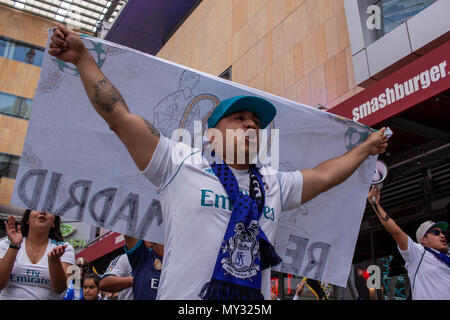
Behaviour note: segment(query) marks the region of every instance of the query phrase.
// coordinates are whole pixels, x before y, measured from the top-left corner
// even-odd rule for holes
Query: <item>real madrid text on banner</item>
[[[126,149],[92,107],[86,95],[76,68],[49,55],[47,45],[12,199],[12,204],[52,213],[139,238],[162,243],[164,238],[163,227],[162,204],[155,188],[136,168]],[[109,42],[91,37],[81,37],[100,69],[121,93],[132,113],[142,116],[154,125],[164,136],[169,137],[175,129],[186,129],[183,142],[202,147],[208,117],[220,102],[233,96],[248,95],[265,98],[277,108],[277,115],[269,126],[263,146],[267,151],[262,160],[275,171],[291,171],[312,168],[324,161],[341,155],[364,141],[373,130],[348,119],[236,83],[232,82]],[[283,261],[274,269],[340,286],[346,286],[356,242],[377,157],[373,156],[364,161],[349,179],[294,210],[279,212],[269,207],[263,207],[262,217],[277,223],[275,240],[272,244]],[[205,190],[202,195],[215,199],[225,206],[226,195],[214,195]],[[273,186],[265,184],[268,193]]]

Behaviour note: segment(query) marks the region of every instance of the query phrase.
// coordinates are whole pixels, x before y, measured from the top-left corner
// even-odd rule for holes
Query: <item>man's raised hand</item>
[[[380,200],[380,189],[376,186],[372,186],[370,190],[368,195],[368,199],[370,202],[374,202],[378,204]]]
[[[76,65],[83,56],[88,53],[79,35],[68,28],[58,23],[51,38],[49,54],[63,61],[75,64]]]
[[[381,154],[385,152],[388,146],[388,137],[385,135],[386,129],[384,126],[383,128],[376,132],[374,132],[369,136],[365,142],[366,146],[367,144],[368,150],[370,155],[374,155]]]

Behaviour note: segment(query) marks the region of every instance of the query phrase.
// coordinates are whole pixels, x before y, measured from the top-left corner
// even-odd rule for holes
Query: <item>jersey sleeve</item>
[[[408,236],[408,246],[407,250],[403,251],[398,246],[398,249],[400,253],[405,261],[406,262],[410,264],[418,263],[418,262],[421,258],[425,250],[423,246],[415,242]]]
[[[183,161],[193,152],[193,149],[187,145],[183,143],[176,142],[167,138],[168,137],[161,136],[152,158],[146,169],[142,172],[147,179],[159,190],[160,190],[166,185],[168,181],[174,174]]]
[[[61,262],[64,262],[72,265],[75,264],[75,254],[74,249],[72,245],[66,242],[67,243],[63,243],[67,245],[67,246],[64,253],[60,258]]]
[[[0,239],[0,259],[2,259],[6,253],[8,249],[9,245],[9,241],[7,237]]]
[[[127,255],[125,254],[121,254],[123,255],[118,256],[111,261],[107,269],[103,275],[102,278],[104,278],[108,276],[112,276],[125,277],[130,276],[130,267]]]
[[[296,171],[288,172],[278,172],[277,177],[280,183],[281,201],[283,211],[291,210],[296,208],[300,206],[301,202],[303,183],[303,177],[300,171]]]
[[[140,268],[145,267],[145,262],[149,260],[147,259],[151,259],[151,257],[148,249],[145,245],[145,243],[141,240],[139,240],[134,247],[129,250],[127,249],[125,244],[124,249],[128,257],[128,259],[134,273],[136,274],[139,270]]]

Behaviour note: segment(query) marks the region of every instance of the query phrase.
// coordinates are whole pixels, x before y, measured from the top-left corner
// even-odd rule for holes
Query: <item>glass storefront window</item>
[[[410,283],[405,269],[404,268],[404,260],[398,256],[397,258],[402,260],[395,261],[393,255],[376,258],[375,263],[371,260],[365,261],[354,265],[354,271],[352,275],[354,277],[355,287],[359,295],[358,300],[379,300],[406,300],[409,298],[410,290]],[[377,265],[380,269],[380,289],[375,291],[370,292],[367,286],[367,282],[369,275],[367,268],[372,265]]]
[[[391,31],[406,21],[410,18],[416,15],[421,11],[432,4],[438,0],[381,0],[377,5],[381,8],[383,24],[383,30],[382,35],[389,33]]]
[[[19,156],[12,155],[0,153],[0,177],[4,177],[14,179],[16,178],[18,168],[20,160]]]
[[[361,30],[363,34],[365,47],[376,41],[395,29],[413,17],[417,15],[422,11],[437,1],[438,0],[358,0],[354,5],[352,0],[350,7],[357,5],[361,20]],[[354,13],[353,9],[349,9],[348,15]]]
[[[41,48],[9,39],[8,38],[0,37],[0,57],[2,57],[34,65],[41,67],[44,53],[44,50]]]
[[[32,100],[30,99],[23,99],[21,105],[20,114],[19,112],[19,117],[26,119],[29,119],[31,111],[31,106]]]
[[[232,80],[232,66],[231,66],[225,70],[220,76],[219,74],[219,77],[227,80]]]
[[[33,64],[36,66],[42,66],[44,54],[44,51],[42,50],[36,49],[35,52],[34,60]]]
[[[5,114],[11,116],[27,119],[29,119],[31,108],[32,100],[0,92],[0,113]]]
[[[382,275],[382,279],[381,283],[385,300],[406,300],[408,293],[408,278],[406,273],[400,274],[394,276],[390,276],[390,272],[391,266],[393,260],[393,256],[381,257],[378,261],[377,260]]]

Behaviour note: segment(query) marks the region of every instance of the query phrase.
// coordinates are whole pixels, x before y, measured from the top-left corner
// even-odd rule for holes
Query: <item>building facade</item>
[[[47,40],[47,29],[53,25],[51,21],[2,6],[0,6],[0,138],[0,204],[9,204],[11,197],[20,157],[22,153],[30,113],[35,90],[38,83],[45,44]]]
[[[16,221],[20,222],[24,209],[10,206],[11,199],[18,167],[23,152],[25,139],[35,91],[38,84],[45,48],[48,36],[48,29],[54,27],[55,23],[50,19],[0,4],[0,218],[5,221],[10,214],[16,215]],[[66,238],[74,247],[76,252],[83,250],[96,235],[96,228],[86,224],[69,220],[62,218],[64,227],[62,231]],[[31,156],[26,162],[32,167],[39,168],[39,164]],[[5,235],[3,222],[0,226],[0,238]]]
[[[215,75],[219,75],[232,65],[232,81],[291,99],[310,106],[325,105],[330,108],[361,90],[355,83],[350,44],[344,5],[343,0],[291,0],[256,0],[226,1],[204,0],[199,5],[158,52],[157,56]]]

